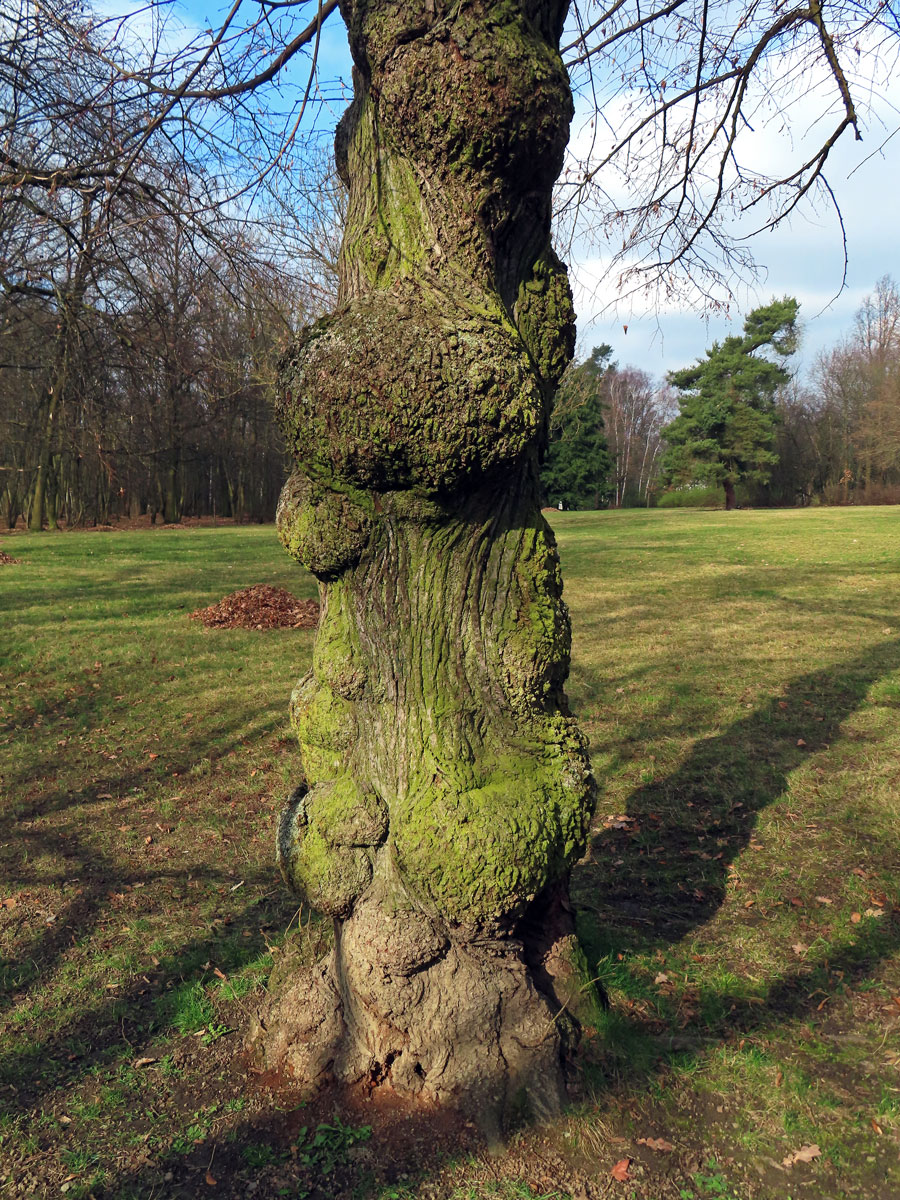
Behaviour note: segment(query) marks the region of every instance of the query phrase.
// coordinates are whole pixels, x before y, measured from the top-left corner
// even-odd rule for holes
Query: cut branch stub
[[[574,323],[566,272],[550,247],[550,195],[566,144],[572,99],[556,48],[565,6],[538,2],[399,5],[373,0],[342,5],[355,61],[355,98],[338,131],[336,154],[350,193],[338,311],[301,334],[282,364],[277,408],[298,465],[282,496],[277,523],[285,548],[319,577],[323,601],[312,671],[296,688],[290,707],[306,781],[291,797],[279,825],[279,862],[290,887],[337,923],[330,960],[277,986],[258,1032],[265,1057],[310,1084],[325,1076],[379,1085],[476,1114],[487,1130],[497,1132],[523,1098],[539,1116],[557,1109],[563,1094],[562,1049],[571,1026],[560,1012],[577,991],[579,965],[566,898],[569,869],[584,847],[595,794],[584,741],[565,705],[570,635],[553,535],[540,513],[537,466],[555,386],[573,350]]]

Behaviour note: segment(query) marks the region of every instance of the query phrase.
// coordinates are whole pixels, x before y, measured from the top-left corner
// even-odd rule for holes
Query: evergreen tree
[[[799,305],[795,299],[786,297],[752,311],[745,320],[743,335],[733,335],[713,345],[695,365],[669,374],[669,382],[679,390],[679,416],[662,431],[668,446],[663,461],[663,478],[669,483],[680,485],[697,482],[722,484],[728,510],[735,506],[735,484],[744,479],[765,483],[777,456],[773,449],[777,423],[775,393],[790,377],[785,365],[758,353],[767,348],[783,359],[795,351],[797,344],[796,322]]]
[[[588,358],[568,370],[560,386],[550,424],[549,444],[541,473],[541,481],[545,502],[554,505],[561,503],[566,508],[596,509],[609,499],[612,487],[610,479],[613,463],[604,430],[604,381],[611,368],[612,347],[605,344],[594,348]]]

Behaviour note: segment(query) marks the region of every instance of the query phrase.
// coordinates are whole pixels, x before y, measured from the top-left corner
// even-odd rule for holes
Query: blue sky
[[[738,289],[740,304],[731,321],[694,312],[644,311],[622,302],[617,309],[603,312],[609,293],[593,294],[603,263],[589,259],[571,263],[579,320],[579,347],[588,347],[605,340],[614,346],[618,360],[638,366],[656,376],[694,361],[712,341],[739,330],[744,314],[775,296],[793,295],[801,302],[802,344],[794,364],[802,374],[812,365],[818,353],[831,346],[850,330],[856,310],[884,274],[900,278],[900,234],[897,163],[891,146],[862,166],[857,165],[874,149],[884,135],[874,128],[861,145],[849,139],[837,149],[827,174],[842,213],[848,248],[847,283],[842,289],[844,262],[840,223],[833,209],[824,208],[795,215],[789,224],[757,236],[750,244],[762,274],[757,284]]]
[[[738,302],[729,321],[696,311],[642,308],[630,302],[617,302],[603,273],[608,259],[601,248],[569,256],[579,321],[579,349],[586,354],[595,343],[610,342],[618,362],[639,367],[657,378],[696,359],[713,340],[737,331],[745,313],[774,296],[793,295],[800,301],[804,340],[794,364],[802,374],[820,353],[849,330],[857,307],[884,273],[900,277],[900,231],[896,147],[900,147],[900,135],[880,153],[872,154],[898,121],[900,82],[889,84],[889,94],[873,114],[861,144],[845,136],[829,165],[828,178],[842,211],[850,256],[845,287],[841,288],[844,266],[840,227],[835,213],[824,208],[794,216],[790,225],[756,237],[750,244],[762,274],[756,285],[737,288]],[[319,59],[319,77],[322,87],[315,109],[315,123],[320,132],[333,127],[343,110],[340,81],[349,93],[350,63],[343,26],[336,13],[324,27]],[[814,131],[821,115],[815,98],[797,97],[789,131],[764,129],[753,134],[756,155],[762,167],[773,165],[803,151],[808,128]],[[218,0],[175,0],[187,25],[207,26],[222,21]],[[297,82],[304,82],[307,60],[300,56],[289,69]],[[296,16],[297,27],[310,18],[316,9],[311,2]]]

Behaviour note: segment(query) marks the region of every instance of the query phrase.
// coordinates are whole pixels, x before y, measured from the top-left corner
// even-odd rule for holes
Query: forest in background
[[[860,306],[851,329],[835,346],[819,355],[805,378],[795,373],[775,391],[772,401],[772,462],[761,472],[763,479],[747,478],[737,484],[738,502],[745,505],[786,507],[810,504],[900,504],[900,292],[895,281],[886,275]],[[605,344],[571,367],[561,386],[552,422],[550,452],[544,473],[547,502],[567,508],[722,505],[722,488],[707,484],[702,477],[673,486],[665,471],[666,443],[664,432],[679,412],[678,393],[671,381],[659,382],[639,368],[615,363],[612,348]]]
[[[288,464],[270,406],[277,360],[297,329],[333,308],[344,196],[326,153],[300,151],[276,121],[270,131],[247,100],[269,72],[253,75],[255,61],[280,40],[273,26],[259,44],[235,40],[228,63],[239,83],[187,92],[177,113],[150,117],[149,96],[176,96],[166,72],[180,61],[113,33],[124,69],[111,73],[98,40],[111,34],[67,1],[54,22],[41,6],[21,0],[2,19],[9,49],[0,66],[0,528],[82,526],[139,518],[175,523],[185,516],[271,521]],[[795,376],[774,395],[774,459],[760,477],[737,484],[739,504],[900,503],[900,299],[895,281],[885,276],[863,305],[845,339],[819,358],[805,380]],[[573,508],[720,503],[722,498],[701,477],[673,488],[665,470],[665,429],[678,414],[678,390],[637,366],[617,362],[613,347],[599,347],[569,369],[557,398],[544,477],[546,502]],[[220,119],[209,106],[234,101]],[[310,41],[315,22],[290,44]]]
[[[270,404],[277,362],[295,328],[317,316],[330,299],[327,284],[270,262],[253,242],[223,247],[218,261],[206,262],[180,228],[156,217],[118,229],[114,256],[64,254],[65,273],[49,297],[2,297],[0,346],[0,524],[45,527],[96,525],[144,517],[173,524],[186,516],[271,521],[288,464]],[[818,358],[807,378],[795,377],[775,395],[775,456],[767,481],[738,484],[738,502],[755,506],[900,503],[900,295],[894,281],[885,277],[862,306],[847,337]],[[721,490],[701,483],[673,488],[663,482],[664,429],[678,412],[676,390],[637,367],[614,362],[612,348],[604,345],[571,367],[559,392],[544,479],[547,504],[581,508],[719,504]]]
[[[54,7],[19,0],[0,15],[0,353],[0,527],[89,526],[142,517],[173,523],[185,516],[213,515],[238,520],[270,520],[286,473],[286,456],[270,410],[277,360],[297,330],[334,306],[342,195],[317,141],[311,138],[300,164],[280,129],[264,129],[259,112],[237,95],[218,125],[203,88],[166,99],[174,63],[167,60],[165,22],[153,20],[146,35],[67,0]],[[236,62],[249,70],[269,43],[249,40],[235,50]]]

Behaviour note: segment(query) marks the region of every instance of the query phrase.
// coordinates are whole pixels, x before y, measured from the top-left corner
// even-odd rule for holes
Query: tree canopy
[[[604,378],[611,365],[612,347],[605,344],[594,348],[588,358],[568,370],[560,385],[550,425],[549,443],[541,475],[542,486],[547,503],[568,508],[599,508],[609,497],[611,490],[610,478],[613,464],[604,430]]]
[[[712,483],[724,486],[727,508],[735,507],[735,484],[744,479],[764,482],[777,457],[773,449],[777,424],[775,393],[790,377],[783,362],[797,347],[796,323],[799,306],[795,299],[786,297],[752,311],[744,321],[743,335],[733,335],[714,345],[692,366],[669,374],[669,381],[679,392],[679,415],[662,432],[668,445],[663,461],[664,477],[673,484]],[[783,361],[774,361],[759,352],[768,349]]]
[[[834,202],[825,174],[834,147],[847,137],[879,137],[875,104],[895,73],[900,36],[896,8],[885,0],[809,0],[795,5],[779,0],[711,4],[706,0],[617,0],[610,4],[581,0],[556,6],[565,22],[561,53],[576,99],[576,135],[558,189],[557,220],[566,245],[599,250],[620,287],[648,288],[705,304],[728,302],[736,273],[753,269],[747,219],[768,228],[808,201]],[[304,194],[303,180],[311,149],[346,93],[323,49],[323,27],[332,25],[338,0],[234,0],[217,24],[176,28],[175,9],[165,0],[103,6],[102,13],[80,3],[15,0],[0,18],[0,88],[17,97],[0,118],[0,197],[4,203],[38,204],[52,192],[93,193],[101,210],[127,192],[169,208],[177,198],[179,161],[199,167],[203,214],[231,198],[244,210],[297,213],[296,234],[315,220],[315,189]],[[749,134],[782,123],[800,95],[812,98],[823,118],[808,139],[798,138],[793,159],[767,175]],[[427,9],[447,29],[459,18],[454,6],[437,1]],[[41,64],[49,52],[56,64],[48,71]]]

